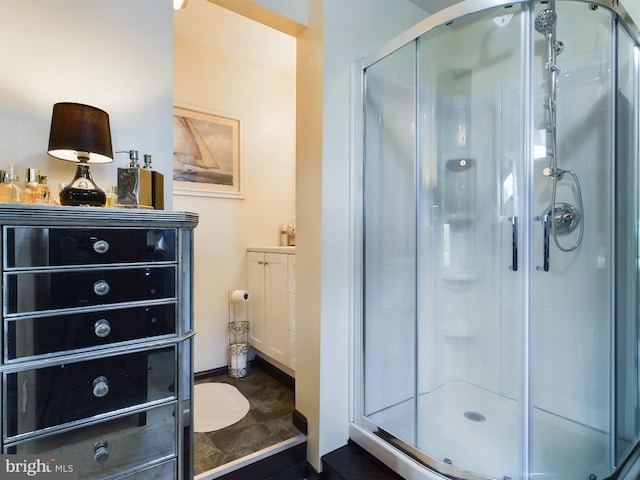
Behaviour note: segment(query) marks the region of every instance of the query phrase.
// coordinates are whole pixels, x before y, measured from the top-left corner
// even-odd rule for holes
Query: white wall
[[[628,12],[635,22],[637,27],[640,27],[640,3],[636,0],[621,0],[620,4],[621,3]]]
[[[171,209],[172,127],[172,9],[170,0],[111,0],[107,2],[99,0],[10,0],[2,2],[0,19],[1,68],[0,76],[0,168],[5,168],[7,163],[13,162],[22,180],[26,167],[40,168],[43,174],[49,174],[49,184],[56,189],[58,182],[69,182],[74,176],[75,164],[51,158],[46,154],[53,103],[61,101],[84,103],[101,108],[109,113],[114,151],[134,149],[153,155],[155,169],[170,177],[165,183],[165,208]],[[128,164],[128,155],[117,155],[115,163],[91,167],[94,179],[103,189],[116,183],[117,166]]]
[[[289,18],[303,25],[308,25],[309,7],[307,1],[293,0],[254,0],[258,3],[274,11],[282,14],[283,13]]]
[[[388,0],[325,0],[321,2],[310,2],[309,28],[298,37],[298,140],[297,144],[296,201],[298,235],[296,251],[297,285],[297,316],[304,318],[306,327],[297,331],[296,388],[296,408],[307,417],[309,425],[308,461],[318,470],[322,455],[345,444],[348,438],[349,406],[350,327],[353,292],[350,267],[352,263],[351,237],[354,220],[350,211],[350,196],[353,182],[351,168],[351,74],[354,60],[368,54],[424,18],[425,12],[408,1]]]
[[[205,0],[191,0],[187,9],[175,13],[175,103],[187,103],[203,110],[241,117],[243,134],[242,156],[245,178],[245,199],[235,199],[174,195],[175,209],[198,212],[201,221],[195,232],[195,347],[195,371],[199,372],[226,366],[228,362],[226,326],[229,318],[228,291],[246,287],[246,268],[245,253],[247,246],[276,246],[279,241],[279,225],[288,223],[294,213],[295,183],[295,39],[236,14]],[[241,320],[246,313],[243,309],[235,311]]]

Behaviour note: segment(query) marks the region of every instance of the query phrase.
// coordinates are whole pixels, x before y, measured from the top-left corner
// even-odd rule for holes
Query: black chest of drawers
[[[2,260],[2,436],[3,454],[70,455],[80,479],[181,479],[192,478],[192,445],[190,401],[192,392],[192,273],[193,229],[197,224],[197,215],[184,212],[163,212],[115,209],[0,205]]]

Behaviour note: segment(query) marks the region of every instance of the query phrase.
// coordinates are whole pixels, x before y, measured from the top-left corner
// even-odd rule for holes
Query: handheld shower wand
[[[559,250],[566,252],[571,252],[578,248],[581,244],[584,232],[584,216],[582,196],[580,183],[576,173],[572,170],[558,169],[557,154],[557,120],[556,115],[557,77],[561,70],[556,62],[556,58],[564,49],[564,44],[556,40],[557,14],[555,10],[555,1],[551,0],[548,8],[541,11],[536,15],[534,23],[536,31],[544,35],[546,40],[547,60],[545,67],[547,71],[547,98],[544,106],[548,113],[548,123],[546,128],[548,136],[547,153],[550,159],[550,165],[543,170],[543,174],[552,179],[552,185],[551,206],[548,213],[550,220],[550,230],[555,243]],[[559,204],[556,202],[558,181],[562,179],[565,174],[569,174],[575,186],[578,203],[578,209],[566,203]],[[569,247],[561,246],[557,236],[571,233],[578,225],[580,229],[577,240]]]
[[[547,146],[547,154],[550,158],[550,165],[543,170],[544,175],[554,178],[560,179],[564,173],[557,169],[556,146],[556,98],[557,76],[561,71],[556,62],[556,57],[558,52],[555,38],[556,28],[557,16],[552,3],[551,8],[540,11],[535,18],[535,30],[544,35],[546,39],[547,55],[547,61],[545,67],[547,71],[547,97],[545,105],[544,105],[548,112],[548,123],[546,129],[551,138]]]

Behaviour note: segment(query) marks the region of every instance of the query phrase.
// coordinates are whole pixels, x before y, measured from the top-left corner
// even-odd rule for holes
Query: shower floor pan
[[[377,427],[412,445],[417,445],[418,449],[437,461],[478,475],[478,478],[505,479],[519,479],[521,425],[520,418],[520,406],[518,402],[464,382],[451,382],[429,393],[421,395],[419,401],[419,418],[416,428],[411,420],[413,416],[414,402],[410,400],[369,415],[367,419]],[[608,436],[603,432],[535,408],[533,418],[533,468],[535,477],[547,480],[583,480],[593,474],[599,480],[606,478],[608,470]],[[594,467],[585,472],[586,464]]]

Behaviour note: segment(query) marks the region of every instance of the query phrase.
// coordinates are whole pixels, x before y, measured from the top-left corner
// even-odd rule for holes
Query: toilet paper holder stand
[[[249,329],[249,322],[246,320],[238,320],[236,313],[236,307],[245,309],[245,317],[246,315],[246,304],[249,298],[249,292],[241,290],[229,291],[228,299],[229,307],[229,319],[227,327],[228,341],[228,357],[229,361],[228,368],[228,373],[230,377],[239,378],[246,376],[248,372],[248,364],[247,359],[249,351],[248,337]]]

